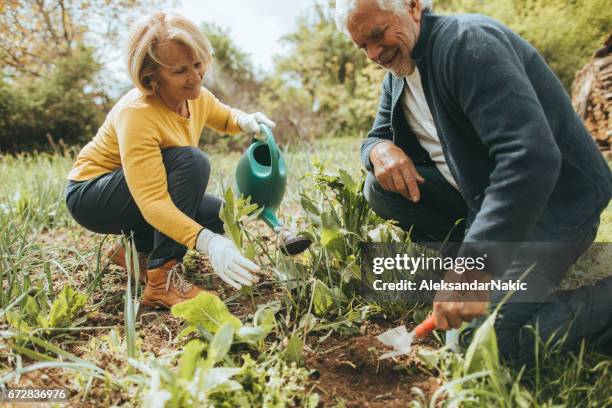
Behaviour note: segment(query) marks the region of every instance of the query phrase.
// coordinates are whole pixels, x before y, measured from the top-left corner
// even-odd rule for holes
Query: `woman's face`
[[[156,80],[157,80],[160,94],[167,100],[178,103],[188,100],[197,99],[200,95],[202,83],[205,73],[205,68],[203,62],[199,60],[189,47],[176,41],[169,41],[159,46],[156,53],[159,61],[166,66],[159,67]]]

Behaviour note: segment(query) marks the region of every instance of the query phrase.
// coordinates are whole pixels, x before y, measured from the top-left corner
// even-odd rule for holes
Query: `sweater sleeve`
[[[371,150],[378,144],[385,141],[393,141],[391,129],[391,109],[392,99],[390,83],[392,78],[389,73],[383,81],[378,110],[372,128],[363,142],[361,146],[361,159],[367,171],[372,171],[373,167],[370,158]]]
[[[150,118],[139,109],[128,107],[119,112],[116,121],[116,129],[122,166],[128,187],[145,220],[157,230],[189,248],[194,248],[197,236],[202,226],[178,209],[174,204],[168,192],[167,179],[161,152],[159,133]]]
[[[537,54],[534,50],[526,56],[520,55],[515,51],[505,33],[495,28],[475,26],[466,29],[457,36],[446,53],[447,59],[442,66],[446,71],[448,85],[488,152],[494,163],[482,204],[465,237],[465,242],[523,242],[539,219],[559,177],[561,162],[561,154],[536,93],[524,69]]]
[[[229,107],[218,100],[210,91],[205,88],[202,88],[202,92],[205,105],[206,115],[206,123],[204,125],[220,133],[233,134],[243,133],[238,125],[237,121]]]

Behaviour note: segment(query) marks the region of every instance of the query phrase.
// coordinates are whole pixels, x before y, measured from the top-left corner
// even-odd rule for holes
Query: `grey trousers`
[[[90,180],[80,182],[70,181],[66,189],[66,204],[71,215],[81,226],[93,232],[104,234],[132,234],[138,251],[149,253],[149,268],[156,268],[173,259],[181,261],[187,250],[185,246],[171,239],[147,223],[129,191],[122,167]],[[196,147],[175,147],[162,150],[163,163],[166,171],[168,191],[176,207],[206,228],[218,233],[223,233],[223,223],[218,216],[223,201],[205,193],[211,169],[208,157]]]
[[[503,303],[495,323],[495,327],[500,354],[508,362],[519,364],[528,364],[534,361],[535,343],[534,331],[529,326],[536,330],[541,339],[560,339],[564,336],[563,349],[571,350],[579,347],[581,341],[585,339],[591,347],[604,352],[612,352],[612,277],[601,280],[594,285],[581,287],[575,290],[559,292],[555,289],[569,268],[591,244],[596,235],[598,224],[562,237],[567,242],[556,243],[559,239],[548,232],[536,229],[530,237],[529,242],[555,242],[554,253],[542,253],[534,257],[526,256],[514,261],[503,275],[502,279],[518,279],[528,268],[534,266],[528,277],[534,284],[536,295],[541,301]],[[376,180],[372,173],[368,174],[364,188],[364,195],[374,212],[384,219],[395,219],[406,230],[412,230],[413,242],[442,241],[448,234],[451,241],[461,242],[465,227],[453,228],[455,221],[466,216],[466,206],[458,191],[449,184],[433,164],[415,165],[426,181],[420,188],[422,197],[419,203],[412,203],[396,193],[385,191]],[[495,297],[492,301],[492,308],[496,307],[500,299]]]

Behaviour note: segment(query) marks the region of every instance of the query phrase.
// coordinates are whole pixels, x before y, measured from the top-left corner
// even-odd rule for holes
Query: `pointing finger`
[[[393,175],[393,182],[394,190],[410,201],[412,201],[408,188],[401,174],[402,173],[397,173]]]
[[[435,303],[434,306],[433,312],[432,314],[437,328],[441,330],[448,330],[450,327],[448,322],[445,316],[440,309],[442,308],[443,303]]]
[[[420,200],[420,191],[415,177],[411,171],[408,167],[404,166],[401,170],[404,183],[405,183],[409,192],[409,195],[412,201],[416,203]]]

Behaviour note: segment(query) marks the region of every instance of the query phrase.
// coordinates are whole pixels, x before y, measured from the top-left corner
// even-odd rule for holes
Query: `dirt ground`
[[[312,387],[321,397],[321,406],[332,406],[342,400],[347,407],[406,407],[409,402],[415,399],[415,395],[410,391],[414,387],[421,388],[428,400],[441,383],[423,369],[414,354],[394,359],[377,360],[382,351],[387,351],[383,345],[376,340],[376,336],[388,328],[369,321],[368,334],[349,337],[334,334],[323,342],[316,345],[314,349],[306,354],[305,362],[307,367],[312,370]],[[309,340],[316,344],[317,338],[312,336]]]

